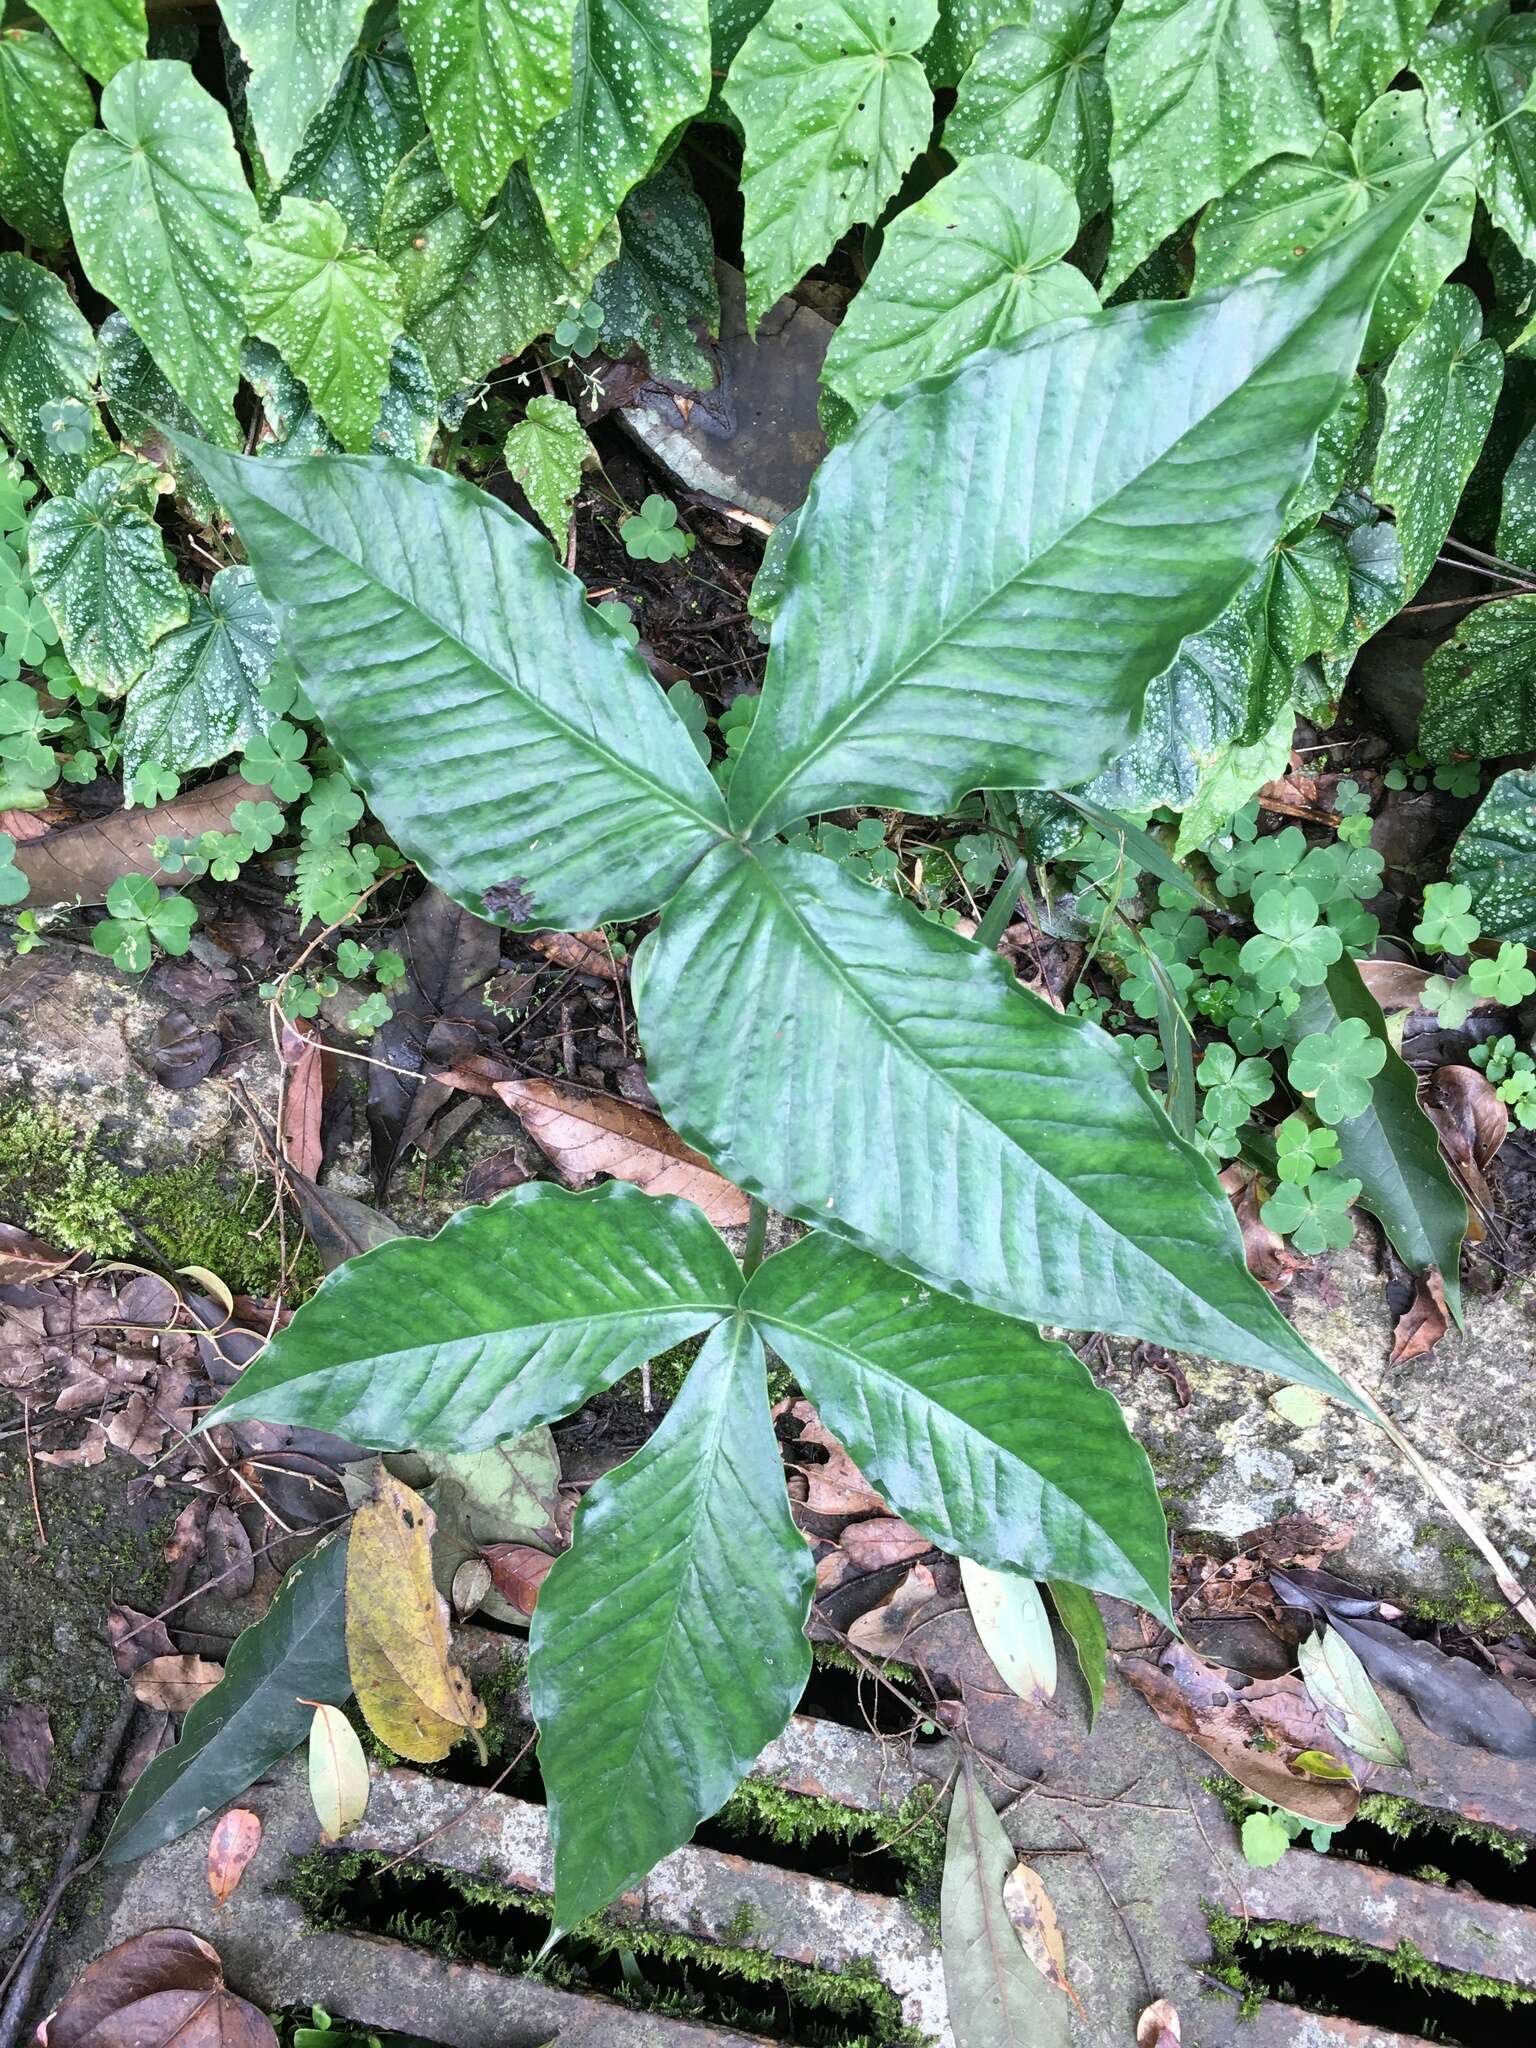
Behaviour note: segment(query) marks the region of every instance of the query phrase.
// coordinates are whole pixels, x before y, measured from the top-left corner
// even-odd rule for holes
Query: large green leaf
[[[326,199],[342,214],[355,241],[367,247],[375,244],[385,190],[402,160],[426,135],[415,76],[403,42],[386,18],[387,34],[369,35],[347,61],[333,95],[312,121],[284,183],[284,191],[317,201]]]
[[[95,125],[95,101],[86,77],[51,36],[17,29],[0,36],[0,213],[27,241],[52,249],[68,241],[69,229],[63,194],[65,167],[73,142]]]
[[[1111,197],[1108,170],[1110,112],[1103,60],[1114,9],[1110,0],[1037,0],[1027,27],[1003,28],[978,52],[960,82],[956,103],[944,127],[944,148],[958,158],[996,150],[1045,163],[1073,189],[1085,219],[1105,210]]]
[[[124,63],[145,57],[147,50],[146,0],[33,0],[35,10],[78,64],[104,85]]]
[[[1525,13],[1512,16],[1507,0],[1495,0],[1493,5],[1462,10],[1447,8],[1422,39],[1412,64],[1428,91],[1439,134],[1455,135],[1465,130],[1473,134],[1472,159],[1478,190],[1492,217],[1527,259],[1536,259],[1536,113],[1522,111],[1536,66],[1536,17]]]
[[[1056,319],[1098,311],[1097,297],[1085,274],[1062,260],[1075,241],[1079,223],[1076,203],[1061,179],[1044,165],[997,154],[971,157],[898,216],[884,234],[880,255],[832,338],[822,380],[859,415],[878,399],[919,378],[954,369],[973,351],[1003,344]]]
[[[370,0],[219,0],[222,19],[250,69],[244,92],[269,178],[281,185],[314,119],[329,102],[361,32]]]
[[[1464,488],[1486,440],[1503,378],[1503,354],[1496,340],[1484,337],[1481,306],[1466,285],[1444,285],[1424,319],[1397,351],[1383,378],[1384,414],[1373,474],[1372,495],[1392,507],[1402,549],[1405,591],[1410,598],[1425,580],[1449,531]]]
[[[1434,1126],[1418,1103],[1416,1076],[1392,1047],[1382,1012],[1363,981],[1356,961],[1346,953],[1330,967],[1324,984],[1298,990],[1300,1004],[1287,1025],[1287,1043],[1291,1048],[1310,1034],[1331,1032],[1346,1019],[1360,1019],[1387,1050],[1386,1064],[1371,1082],[1371,1107],[1364,1113],[1336,1124],[1343,1173],[1362,1182],[1361,1204],[1376,1215],[1404,1263],[1417,1274],[1439,1269],[1448,1305],[1460,1320],[1459,1259],[1467,1206],[1441,1155]]]
[[[1461,621],[1452,637],[1435,650],[1424,670],[1425,698],[1420,724],[1420,744],[1432,759],[1444,759],[1457,752],[1488,760],[1536,748],[1536,595],[1517,595],[1478,607]]]
[[[152,515],[157,471],[133,457],[122,455],[99,465],[87,474],[73,494],[51,498],[33,517],[29,531],[29,567],[34,583],[55,622],[69,663],[79,680],[109,696],[119,695],[145,671],[157,641],[188,618],[188,592],[177,578]]]
[[[970,63],[1004,25],[1017,26],[1028,22],[1035,10],[1033,0],[938,0],[938,20],[931,36],[919,54],[926,73],[934,88],[955,88]]]
[[[527,164],[555,245],[566,265],[574,267],[594,248],[629,191],[653,170],[669,137],[704,107],[710,95],[710,36],[708,0],[576,0],[571,102],[533,140]]]
[[[1526,769],[1509,771],[1495,779],[1476,814],[1455,843],[1449,870],[1451,879],[1471,888],[1475,910],[1487,938],[1519,941],[1536,947],[1536,771]]]
[[[352,1695],[343,1628],[346,1544],[344,1537],[324,1542],[290,1570],[263,1619],[237,1634],[221,1681],[189,1709],[177,1744],[145,1767],[119,1810],[102,1854],[107,1865],[131,1861],[177,1839],[244,1791],[308,1735],[315,1702],[341,1706]]]
[[[1281,157],[1255,170],[1234,191],[1214,201],[1203,216],[1196,237],[1196,287],[1225,283],[1261,268],[1288,268],[1322,239],[1369,212],[1434,161],[1436,152],[1429,130],[1425,98],[1421,92],[1391,92],[1378,99],[1361,115],[1350,143],[1331,133],[1312,161]],[[1370,362],[1390,353],[1421,319],[1444,280],[1466,258],[1476,197],[1469,168],[1463,160],[1448,171],[1434,200],[1412,224],[1379,292],[1362,354]]]
[[[1536,567],[1536,430],[1532,430],[1520,441],[1504,472],[1500,487],[1500,507],[1495,551],[1505,560],[1527,569]]]
[[[276,219],[261,225],[248,241],[250,266],[244,295],[250,330],[273,344],[305,385],[314,408],[345,450],[368,450],[389,379],[391,350],[402,329],[401,291],[394,271],[374,252],[350,247],[346,222],[330,203],[287,197]]]
[[[99,335],[101,389],[119,439],[135,451],[169,470],[176,480],[178,496],[197,525],[205,525],[217,517],[217,508],[189,462],[168,438],[166,430],[192,436],[198,432],[197,422],[166,380],[124,316],[113,312],[102,324]]]
[[[1247,1274],[1232,1212],[1202,1156],[1176,1137],[1135,1064],[1105,1034],[1021,991],[1001,961],[828,861],[772,843],[759,849],[722,848],[700,863],[637,960],[637,1001],[650,1081],[669,1121],[733,1180],[780,1211],[816,1222],[965,1299],[1054,1326],[1115,1331],[1208,1353],[1339,1391],[1338,1384]]]
[[[424,108],[440,161],[459,200],[477,218],[501,188],[513,163],[520,159],[538,130],[568,105],[572,92],[572,50],[577,0],[401,0],[401,25],[417,71]]]
[[[381,209],[378,246],[401,280],[407,330],[420,346],[443,394],[470,388],[499,363],[518,354],[540,335],[551,332],[565,307],[581,302],[596,275],[619,252],[617,231],[597,245],[574,271],[566,269],[557,253],[524,170],[514,167],[490,220],[478,224],[459,208],[428,139],[412,150],[390,182]]]
[[[257,454],[284,457],[340,452],[340,446],[321,420],[304,385],[269,344],[252,339],[242,351],[242,376],[261,400],[267,434],[257,441]],[[436,386],[416,343],[403,334],[396,337],[390,355],[389,379],[369,442],[369,452],[399,456],[422,464],[427,461],[440,424]]]
[[[1151,1468],[1112,1397],[1098,1389],[1076,1355],[1028,1325],[916,1284],[910,1276],[819,1230],[763,1264],[747,1284],[740,1304],[807,1393],[825,1422],[899,1514],[951,1554],[1039,1578],[1058,1576],[1134,1601],[1168,1619],[1169,1542]]]
[[[257,211],[243,174],[226,113],[201,87],[185,64],[155,59],[123,66],[101,95],[102,129],[80,137],[70,155],[64,191],[76,248],[92,285],[126,315],[168,380],[209,434],[225,440],[234,432],[230,414],[245,323],[242,300],[247,236],[257,227]]]
[[[582,586],[555,563],[546,539],[496,500],[447,474],[373,456],[289,462],[232,456],[202,447],[197,465],[234,524],[326,729],[392,840],[473,914],[575,930],[656,908],[725,828],[722,800],[683,725],[638,658],[588,606]]]
[[[1324,125],[1297,26],[1296,0],[1124,0],[1109,36],[1106,71],[1113,112],[1111,169],[1115,198],[1113,246],[1102,287],[1107,294],[1207,201],[1232,187],[1253,167],[1282,152],[1309,157],[1323,139]]]
[[[19,252],[0,252],[0,433],[35,468],[51,492],[68,492],[113,449],[94,406],[93,391],[100,367],[95,337],[62,280]],[[38,414],[43,406],[61,398],[74,398],[91,408],[92,442],[84,452],[72,456],[50,449]]]
[[[129,691],[119,735],[125,771],[131,775],[148,760],[181,774],[217,763],[266,729],[273,721],[262,707],[259,692],[269,679],[279,646],[276,626],[248,567],[234,566],[216,573],[206,599],[193,593],[189,622],[156,641],[148,666]]]
[[[213,1413],[221,1421],[243,1417],[320,1428],[381,1449],[479,1450],[566,1415],[626,1372],[732,1313],[742,1278],[722,1239],[691,1202],[647,1196],[616,1180],[580,1196],[541,1182],[519,1187],[490,1206],[461,1209],[431,1241],[402,1236],[345,1263],[275,1336]]]
[[[637,1882],[724,1803],[764,1746],[783,1730],[810,1674],[810,1648],[804,1634],[814,1577],[811,1554],[790,1513],[783,1470],[769,1410],[762,1345],[746,1319],[737,1317],[712,1333],[662,1424],[637,1455],[593,1486],[577,1514],[572,1548],[556,1561],[540,1591],[531,1631],[530,1686],[555,1854],[554,1932],[566,1931]]]
[[[1410,66],[1424,30],[1435,9],[1436,0],[1298,0],[1300,32],[1310,52],[1325,113],[1333,128],[1345,133],[1401,70]]]
[[[641,348],[655,377],[704,389],[716,382],[713,363],[700,345],[700,337],[718,334],[720,310],[714,267],[714,238],[709,216],[683,164],[675,158],[628,195],[619,213],[622,243],[619,255],[598,277],[592,291],[603,311],[602,347],[616,357],[631,343]]]
[[[741,46],[723,92],[741,124],[747,141],[740,185],[746,213],[743,232],[749,326],[755,324],[856,222],[875,222],[929,136],[933,119],[932,92],[915,53],[933,31],[936,0],[776,0]]]
[[[789,552],[789,590],[776,620],[760,709],[729,786],[732,817],[756,834],[855,799],[938,813],[974,787],[1068,787],[1092,779],[1134,739],[1148,682],[1168,666],[1185,637],[1210,625],[1283,533],[1286,502],[1311,465],[1316,436],[1352,380],[1375,289],[1433,187],[1426,178],[1322,246],[1286,277],[1264,276],[1182,302],[1140,302],[1040,331],[871,413],[819,469]],[[947,535],[942,574],[934,573],[933,534]]]

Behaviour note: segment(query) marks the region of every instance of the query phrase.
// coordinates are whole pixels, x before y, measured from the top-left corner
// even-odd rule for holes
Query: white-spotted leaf
[[[249,568],[235,565],[215,574],[206,599],[192,593],[189,620],[156,641],[148,666],[128,693],[120,736],[125,772],[131,774],[151,760],[179,775],[212,765],[239,750],[273,722],[261,704],[260,691],[269,680],[279,647],[276,627]]]
[[[78,679],[108,696],[121,695],[148,667],[156,642],[188,617],[188,593],[176,576],[152,515],[157,472],[133,457],[116,457],[90,471],[72,495],[51,498],[34,516],[29,532],[29,564],[33,580],[58,628],[64,650]]]

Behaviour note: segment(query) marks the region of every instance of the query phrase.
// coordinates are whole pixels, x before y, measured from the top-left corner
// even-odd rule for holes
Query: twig
[[[23,1397],[23,1423],[28,1480],[32,1507],[39,1540],[42,1547],[48,1547],[48,1539],[41,1511],[38,1492],[30,1426],[31,1404]]]

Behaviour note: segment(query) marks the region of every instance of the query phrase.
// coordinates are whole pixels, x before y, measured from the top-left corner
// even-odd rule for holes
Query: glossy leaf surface
[[[1498,777],[1453,848],[1449,878],[1472,889],[1474,911],[1482,922],[1484,937],[1536,945],[1536,770],[1512,770]]]
[[[1413,59],[1413,68],[1425,84],[1441,131],[1450,135],[1462,130],[1473,135],[1472,160],[1479,192],[1493,219],[1528,260],[1536,259],[1536,114],[1524,110],[1536,61],[1536,17],[1512,13],[1507,0],[1494,0],[1492,5],[1440,10],[1443,17],[1427,30]]]
[[[580,485],[583,463],[594,452],[573,406],[548,394],[529,399],[523,419],[510,430],[504,447],[508,470],[521,487],[530,505],[563,554],[570,523],[571,508]]]
[[[307,1735],[315,1701],[341,1706],[352,1694],[342,1631],[347,1548],[343,1537],[323,1543],[289,1571],[265,1616],[236,1636],[221,1682],[191,1707],[175,1747],[155,1758],[142,1772],[118,1812],[102,1854],[108,1864],[128,1862],[177,1839],[250,1786]]]
[[[1443,760],[1460,753],[1488,760],[1536,748],[1536,595],[1517,595],[1475,609],[1462,618],[1451,638],[1436,648],[1424,670],[1425,698],[1419,731],[1420,744],[1433,760]]]
[[[250,330],[273,344],[305,385],[317,413],[344,449],[359,453],[368,450],[389,378],[391,349],[403,326],[400,287],[392,269],[372,251],[352,248],[346,222],[331,204],[289,197],[275,220],[264,223],[249,240],[250,271],[244,292]]]
[[[206,598],[191,592],[189,621],[157,640],[146,669],[129,692],[119,735],[125,771],[131,775],[151,760],[179,775],[216,763],[243,746],[273,723],[258,694],[269,680],[278,649],[278,630],[247,566],[236,566],[217,571]]]
[[[775,0],[739,50],[724,89],[727,103],[742,125],[747,144],[740,185],[746,214],[743,232],[749,327],[827,253],[853,223],[875,221],[927,139],[932,125],[932,94],[916,53],[934,29],[935,0]]]
[[[477,217],[494,197],[538,130],[568,104],[572,89],[572,46],[576,0],[402,0],[401,22],[440,159],[462,205]]]
[[[879,398],[919,378],[955,369],[974,351],[1003,344],[1054,320],[1098,311],[1097,295],[1083,273],[1062,259],[1075,241],[1079,225],[1076,203],[1057,175],[1043,166],[996,154],[971,157],[895,218],[885,233],[880,254],[832,338],[822,380],[860,415]]]
[[[527,164],[560,259],[573,268],[592,250],[628,193],[654,169],[664,144],[676,129],[703,109],[710,95],[710,33],[708,0],[576,0],[570,102],[533,140]]]
[[[266,168],[274,184],[282,184],[313,120],[328,103],[361,31],[369,0],[221,0],[220,13],[229,34],[240,50],[249,71],[245,94]]]
[[[408,152],[427,136],[415,75],[401,38],[394,30],[367,38],[346,62],[334,93],[311,123],[283,185],[283,192],[330,203],[342,214],[355,241],[370,248],[376,244],[383,197],[392,176]]]
[[[35,12],[45,21],[78,65],[104,85],[124,63],[145,57],[147,50],[146,0],[35,0]]]
[[[1110,110],[1103,60],[1114,9],[1108,0],[1035,0],[1026,26],[1002,28],[981,48],[960,81],[956,102],[943,131],[944,148],[958,158],[996,150],[1046,164],[1074,191],[1085,219],[1105,210],[1110,200],[1108,169]]]
[[[1286,277],[1262,277],[1186,301],[1133,303],[1089,320],[1064,322],[969,363],[951,379],[872,412],[819,469],[789,552],[788,593],[777,616],[760,709],[730,784],[731,816],[757,834],[852,800],[941,813],[973,787],[1071,787],[1099,773],[1135,736],[1148,683],[1170,664],[1186,636],[1210,624],[1281,535],[1286,501],[1311,466],[1316,435],[1352,380],[1375,289],[1433,186],[1425,179],[1331,241]],[[931,541],[940,524],[951,538],[937,567]]]
[[[533,1182],[489,1205],[461,1210],[434,1239],[396,1238],[342,1266],[269,1344],[216,1411],[220,1421],[239,1417],[304,1424],[382,1449],[480,1450],[567,1414],[632,1368],[731,1313],[741,1283],[738,1269],[719,1236],[690,1203],[648,1197],[618,1182],[581,1195]]]
[[[657,378],[708,389],[716,380],[714,364],[699,342],[719,332],[720,306],[714,267],[714,238],[709,216],[683,165],[674,159],[630,193],[620,211],[621,245],[619,256],[598,276],[592,293],[603,309],[603,348],[616,357],[631,343],[639,345]]]
[[[199,85],[186,64],[157,60],[126,64],[102,92],[101,128],[81,137],[70,154],[64,194],[76,249],[91,283],[124,314],[207,434],[226,439],[236,431],[230,414],[244,329],[242,290],[246,267],[246,237],[257,227],[257,215],[224,109]]]
[[[93,404],[93,390],[100,368],[95,336],[61,279],[17,251],[0,252],[0,433],[33,466],[51,491],[67,493],[112,449]],[[93,442],[82,454],[55,453],[49,446],[40,422],[38,409],[65,396],[92,406]]]
[[[188,618],[188,592],[176,576],[152,513],[154,472],[132,457],[116,457],[89,472],[72,495],[52,498],[34,515],[29,532],[29,562],[33,580],[55,622],[72,668],[82,681],[110,696],[121,695],[147,668],[156,642]]]
[[[1298,0],[1299,29],[1310,53],[1326,117],[1334,129],[1345,133],[1401,70],[1410,67],[1425,27],[1435,11],[1435,0]]]
[[[1346,1019],[1362,1019],[1374,1039],[1387,1048],[1387,1061],[1371,1081],[1371,1106],[1364,1114],[1336,1123],[1342,1173],[1361,1182],[1360,1203],[1378,1218],[1400,1257],[1417,1274],[1436,1269],[1442,1274],[1446,1301],[1460,1320],[1459,1259],[1467,1206],[1441,1155],[1434,1126],[1418,1103],[1416,1076],[1391,1046],[1382,1012],[1362,980],[1357,963],[1347,953],[1330,967],[1324,984],[1298,990],[1301,1003],[1288,1022],[1286,1041],[1292,1048],[1310,1033],[1329,1032]]]
[[[1282,152],[1308,156],[1323,140],[1324,124],[1296,19],[1296,0],[1125,0],[1111,30],[1105,67],[1114,115],[1111,167],[1115,198],[1113,246],[1103,286],[1107,293],[1208,200],[1231,188],[1253,167]]]
[[[634,1458],[597,1482],[577,1513],[573,1544],[546,1577],[533,1615],[529,1679],[555,1851],[555,1929],[567,1930],[645,1875],[727,1799],[766,1743],[780,1734],[803,1690],[812,1662],[804,1631],[814,1576],[810,1552],[790,1513],[783,1469],[768,1407],[763,1347],[749,1324],[738,1316],[713,1332],[660,1426]]]
[[[748,1282],[741,1303],[855,1461],[900,1515],[940,1547],[994,1569],[1077,1580],[1167,1614],[1169,1544],[1150,1466],[1115,1404],[1064,1344],[1044,1340],[1032,1326],[940,1293],[825,1231],[817,1231],[764,1263]]]
[[[1175,1136],[1135,1065],[1103,1034],[1021,991],[1000,961],[827,861],[777,845],[716,851],[687,880],[637,964],[636,995],[651,1084],[670,1123],[740,1187],[970,1300],[1045,1323],[1139,1335],[1339,1390],[1337,1382],[1248,1276],[1233,1215],[1204,1160]]]
[[[55,249],[67,241],[69,230],[63,195],[65,167],[74,141],[95,125],[95,102],[87,79],[52,36],[17,30],[0,35],[0,214],[28,242]]]
[[[445,474],[370,456],[287,463],[235,457],[204,447],[195,460],[231,517],[327,732],[395,843],[473,914],[575,930],[656,907],[723,828],[723,805],[684,728],[636,655],[595,614],[538,532],[480,490]]]

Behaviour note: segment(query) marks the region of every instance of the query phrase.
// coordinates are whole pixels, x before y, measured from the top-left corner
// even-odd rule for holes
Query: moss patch
[[[786,1845],[807,1846],[823,1840],[858,1850],[884,1849],[903,1867],[902,1894],[924,1922],[935,1925],[944,1851],[944,1826],[936,1813],[934,1788],[918,1786],[899,1807],[886,1812],[867,1812],[828,1798],[796,1793],[765,1779],[748,1778],[739,1786],[711,1824],[739,1837],[764,1836]]]
[[[1244,1968],[1244,1960],[1267,1948],[1302,1956],[1329,1956],[1382,1970],[1403,1986],[1420,1991],[1444,1993],[1469,2002],[1494,2002],[1508,2009],[1536,2004],[1536,1991],[1477,1973],[1448,1969],[1431,1961],[1406,1939],[1389,1950],[1300,1923],[1247,1921],[1208,1907],[1208,1921],[1218,1965],[1209,1973],[1243,1995],[1245,2013],[1254,2010],[1265,1994]]]

